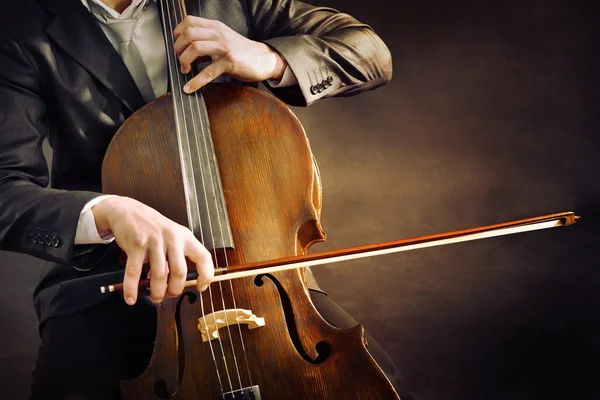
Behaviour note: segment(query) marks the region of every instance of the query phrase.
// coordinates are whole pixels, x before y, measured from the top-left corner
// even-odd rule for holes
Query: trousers
[[[41,328],[42,340],[33,374],[30,400],[120,400],[119,380],[135,378],[144,371],[152,354],[156,330],[156,308],[147,298],[140,298],[135,306],[128,306],[118,294],[85,311],[71,315],[48,319]],[[324,293],[314,290],[310,290],[311,299],[319,312],[328,323],[340,328],[350,328],[358,324],[355,320]],[[366,334],[369,351],[393,384],[403,400],[411,399],[401,374],[389,356],[371,336]]]

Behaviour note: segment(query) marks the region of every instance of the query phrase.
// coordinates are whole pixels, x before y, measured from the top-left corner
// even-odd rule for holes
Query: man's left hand
[[[193,16],[187,16],[174,30],[176,41],[174,47],[180,61],[181,72],[185,74],[189,73],[193,62],[198,59],[203,60],[212,59],[211,63],[185,85],[184,89],[185,93],[192,93],[223,74],[227,74],[239,80],[249,82],[258,82],[270,79],[280,80],[287,66],[285,59],[277,52],[264,43],[253,41],[239,34],[221,22]]]

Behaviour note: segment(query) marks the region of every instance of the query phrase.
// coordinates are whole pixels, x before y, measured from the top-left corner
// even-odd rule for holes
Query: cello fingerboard
[[[186,15],[183,2],[173,1],[161,1],[161,12],[167,47],[167,57],[175,117],[176,129],[186,201],[189,228],[207,249],[233,249],[234,245],[216,156],[205,102],[201,90],[189,95],[183,92],[183,87],[191,78],[191,74],[183,75],[178,67],[179,62],[174,46],[173,31]]]

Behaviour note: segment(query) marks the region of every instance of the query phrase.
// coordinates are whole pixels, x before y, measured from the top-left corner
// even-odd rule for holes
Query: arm
[[[257,82],[281,79],[286,67],[290,67],[299,84],[288,87],[270,87],[274,94],[292,105],[308,105],[321,98],[335,96],[349,96],[381,86],[390,80],[392,72],[390,52],[378,36],[366,25],[360,23],[350,16],[325,7],[315,7],[296,0],[265,0],[261,1],[248,1],[249,17],[253,24],[252,40],[239,34],[221,22],[198,17],[188,16],[175,29],[175,50],[179,57],[182,73],[189,73],[193,62],[198,59],[212,58],[212,62],[185,85],[184,90],[188,93],[194,92],[224,73],[246,82]]]
[[[40,79],[34,66],[19,46],[16,41],[6,35],[1,35],[0,41],[0,249],[26,253],[44,259],[64,263],[70,259],[74,243],[77,223],[81,209],[90,200],[99,195],[98,193],[81,191],[66,191],[47,188],[49,177],[47,166],[42,150],[42,142],[48,133],[48,126],[46,122],[46,106],[43,98]]]
[[[56,190],[46,187],[49,181],[46,161],[43,155],[41,144],[48,132],[46,104],[43,97],[41,83],[35,68],[14,40],[7,40],[5,36],[0,39],[0,249],[26,253],[41,258],[62,263],[68,262],[71,257],[81,211],[87,203],[102,194],[93,192]],[[202,275],[198,281],[198,286],[201,291],[212,278],[213,268],[209,253],[188,229],[169,220],[151,208],[126,197],[112,196],[93,206],[93,217],[100,234],[113,234],[120,247],[128,254],[124,293],[129,304],[135,304],[138,290],[137,286],[144,262],[150,261],[153,280],[151,287],[151,296],[156,302],[161,301],[164,295],[178,295],[183,290],[187,265],[184,256],[189,257]],[[167,271],[165,253],[170,262]]]
[[[265,0],[248,2],[257,38],[272,47],[285,59],[297,78],[299,85],[287,88],[270,89],[280,98],[293,105],[308,105],[321,98],[335,96],[350,96],[382,86],[392,79],[392,65],[391,54],[386,46],[370,27],[347,15],[330,8],[312,6],[300,1],[292,0]],[[316,87],[329,77],[330,85],[322,90]]]

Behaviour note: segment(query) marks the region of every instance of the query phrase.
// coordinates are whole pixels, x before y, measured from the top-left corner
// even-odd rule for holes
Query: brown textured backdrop
[[[388,86],[354,98],[327,100],[305,109],[295,109],[305,126],[322,173],[324,192],[323,225],[329,236],[327,243],[315,245],[313,251],[330,249],[446,231],[565,210],[575,210],[584,217],[577,226],[394,255],[314,269],[324,289],[371,332],[397,363],[416,399],[600,399],[598,383],[600,322],[599,221],[600,191],[596,174],[600,171],[598,130],[599,100],[597,10],[577,1],[557,0],[457,1],[426,0],[421,2],[313,0],[346,11],[372,26],[388,44],[394,57],[394,79]],[[0,399],[26,399],[37,344],[36,322],[30,297],[39,271],[39,262],[30,257],[0,252]]]

